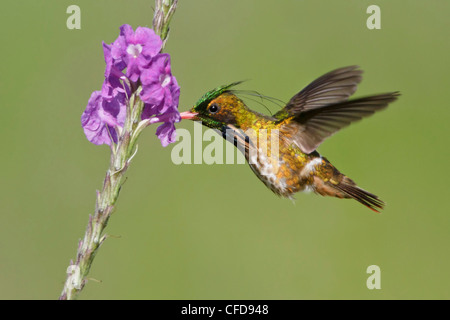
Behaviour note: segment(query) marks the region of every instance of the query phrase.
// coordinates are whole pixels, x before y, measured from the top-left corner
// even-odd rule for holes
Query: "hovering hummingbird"
[[[348,100],[355,91],[362,78],[362,71],[356,66],[349,66],[332,71],[318,78],[290,99],[286,106],[272,116],[267,116],[251,110],[236,96],[237,91],[233,89],[239,82],[218,87],[204,94],[191,110],[181,113],[181,118],[200,121],[207,127],[220,130],[225,138],[241,144],[241,150],[254,173],[270,189],[277,195],[290,198],[295,192],[311,190],[320,195],[355,199],[377,213],[385,204],[379,197],[358,187],[355,182],[339,171],[324,157],[315,150],[325,139],[351,123],[359,120],[385,108],[399,96],[398,92],[385,93],[356,99]],[[273,141],[278,142],[278,152],[271,152],[274,145]],[[267,140],[260,138],[262,131],[267,136]]]

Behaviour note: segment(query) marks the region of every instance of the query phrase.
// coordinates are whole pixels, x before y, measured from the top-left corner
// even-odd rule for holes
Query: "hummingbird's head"
[[[229,90],[241,82],[236,82],[229,85],[222,86],[214,89],[208,92],[200,98],[194,106],[188,111],[181,113],[181,119],[188,119],[196,121],[201,121],[203,125],[214,129],[223,130],[229,125],[239,127],[239,115],[247,108],[241,99],[240,99]]]

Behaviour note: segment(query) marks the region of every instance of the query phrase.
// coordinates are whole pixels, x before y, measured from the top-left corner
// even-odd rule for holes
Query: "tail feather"
[[[345,177],[340,183],[334,186],[337,189],[342,192],[349,197],[356,200],[367,207],[375,212],[380,213],[379,209],[384,209],[385,204],[379,197],[371,193],[360,188],[349,178]]]

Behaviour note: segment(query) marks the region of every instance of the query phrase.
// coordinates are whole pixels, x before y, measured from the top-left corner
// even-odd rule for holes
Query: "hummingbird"
[[[355,92],[362,79],[362,70],[357,66],[349,66],[334,70],[319,77],[291,98],[281,110],[270,116],[251,110],[238,96],[238,91],[234,88],[242,82],[236,82],[218,87],[204,94],[190,110],[182,113],[180,118],[199,121],[206,127],[219,130],[225,139],[234,143],[245,156],[246,160],[257,177],[271,190],[279,196],[293,199],[295,193],[303,191],[312,191],[318,195],[354,199],[377,213],[386,205],[379,197],[361,188],[351,179],[334,167],[317,149],[324,140],[346,126],[385,108],[399,97],[399,92],[391,92],[354,99],[349,99]],[[278,149],[274,153],[275,145]]]

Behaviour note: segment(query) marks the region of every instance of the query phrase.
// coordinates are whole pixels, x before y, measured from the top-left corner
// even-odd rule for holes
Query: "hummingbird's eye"
[[[219,110],[219,106],[216,104],[212,104],[209,108],[209,112],[213,114],[217,112]]]

